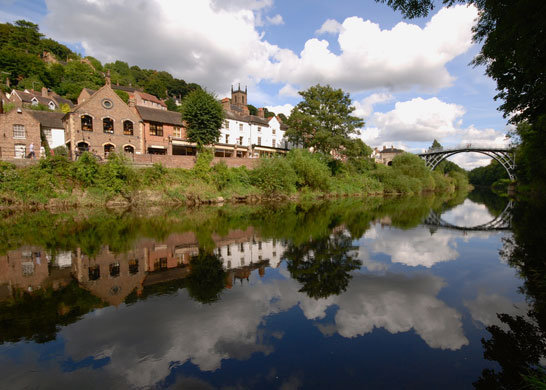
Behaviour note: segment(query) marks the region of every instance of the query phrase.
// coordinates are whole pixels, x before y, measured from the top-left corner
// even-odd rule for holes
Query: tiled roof
[[[140,106],[136,106],[136,108],[141,117],[144,121],[170,124],[179,126],[183,126],[180,112],[171,111]]]
[[[59,105],[67,104],[70,108],[74,107],[74,106],[73,102],[68,99],[62,97],[56,94],[52,95],[53,99],[57,101]]]
[[[380,150],[380,153],[401,153],[405,152],[404,150],[393,148],[385,148],[387,149]]]
[[[265,126],[269,126],[269,122],[268,119],[259,117],[254,115],[242,115],[232,111],[225,111],[225,115],[227,119],[237,120],[243,122],[254,123],[259,124]]]
[[[97,90],[93,90],[88,88],[83,88],[83,90],[84,90],[90,94],[91,95],[93,95],[96,91]]]
[[[62,120],[65,114],[61,112],[35,111],[37,110],[26,110],[29,114],[35,118],[43,127],[63,129],[63,125]]]
[[[166,107],[166,104],[161,100],[155,96],[144,92],[138,91],[137,91],[142,98],[142,99],[154,102],[161,105],[162,106]]]

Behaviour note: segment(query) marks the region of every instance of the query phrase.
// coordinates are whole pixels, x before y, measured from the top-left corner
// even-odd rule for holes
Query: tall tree
[[[220,136],[220,131],[225,115],[222,106],[214,95],[204,90],[199,89],[193,91],[183,100],[181,108],[182,118],[186,123],[187,129],[187,137],[190,142],[195,142],[200,149],[204,145],[210,145],[217,141]]]
[[[298,145],[328,154],[333,151],[339,152],[343,147],[352,134],[359,134],[359,128],[364,125],[364,121],[350,114],[355,110],[349,95],[340,89],[333,89],[330,85],[323,86],[318,84],[305,91],[299,93],[304,99],[295,106],[287,122],[289,128],[285,134],[289,141]]]

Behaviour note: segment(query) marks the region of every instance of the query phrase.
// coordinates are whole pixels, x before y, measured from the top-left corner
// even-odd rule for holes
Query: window
[[[224,120],[224,128],[229,129],[229,124],[228,120]]]
[[[109,272],[111,277],[118,277],[120,274],[120,264],[119,262],[109,263]]]
[[[243,131],[243,124],[239,124],[239,131]]]
[[[241,135],[239,138],[239,145],[243,145],[243,138]]]
[[[274,138],[272,141],[272,147],[276,147],[276,141]]]
[[[115,151],[115,145],[110,144],[106,144],[104,147],[104,156],[107,157],[108,157],[109,154]]]
[[[261,250],[262,250],[262,243],[260,240],[258,243],[258,249]]]
[[[22,144],[15,144],[15,152],[14,154],[15,158],[24,158],[26,155],[26,145]]]
[[[231,249],[229,244],[227,247],[227,255],[230,256],[231,256]]]
[[[225,143],[228,144],[229,142],[229,136],[227,133],[225,136]]]
[[[16,139],[24,139],[26,138],[25,125],[15,124],[13,126],[13,138]]]
[[[107,109],[109,109],[113,107],[113,102],[109,99],[103,99],[102,102],[102,106]]]
[[[257,131],[260,132],[261,132],[262,128],[259,126],[258,125]]]
[[[129,268],[129,272],[132,276],[133,275],[139,272],[138,265],[138,260],[134,259],[128,262]]]
[[[243,243],[240,243],[240,252],[244,252],[244,247]]]
[[[134,154],[134,147],[130,145],[126,145],[125,147],[124,145],[124,151],[125,153]]]
[[[93,119],[91,116],[87,115],[82,115],[81,118],[81,126],[82,130],[87,131],[93,131]]]
[[[159,123],[152,122],[151,124],[150,122],[150,135],[157,136],[163,136],[163,124]]]
[[[257,144],[260,145],[261,145],[261,137],[258,137],[257,140]]]
[[[133,134],[133,122],[128,120],[127,120],[123,122],[123,134],[132,136]]]
[[[100,277],[100,267],[99,265],[95,265],[88,268],[88,270],[89,280],[94,281],[94,280],[98,280]]]
[[[272,130],[272,134],[275,135],[276,133],[276,129],[273,128]]]
[[[182,128],[177,126],[176,125],[173,129],[173,136],[176,138],[182,138]]]
[[[23,276],[32,276],[34,273],[34,266],[35,268],[34,262],[30,261],[31,262],[22,262],[21,264],[22,268],[22,272]]]
[[[113,134],[114,132],[114,123],[112,119],[107,117],[103,119],[103,129],[104,133],[108,133]]]

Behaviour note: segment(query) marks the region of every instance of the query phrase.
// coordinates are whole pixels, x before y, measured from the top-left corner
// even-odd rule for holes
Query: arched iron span
[[[499,162],[507,172],[511,181],[515,180],[515,152],[513,149],[505,148],[475,147],[468,145],[469,146],[447,149],[431,149],[418,155],[425,160],[426,166],[433,170],[444,160],[456,154],[462,153],[473,152],[480,153],[492,158]]]

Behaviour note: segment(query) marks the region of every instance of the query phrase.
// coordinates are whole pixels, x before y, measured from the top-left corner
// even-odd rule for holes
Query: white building
[[[215,146],[216,156],[223,157],[259,157],[265,155],[271,155],[275,153],[286,153],[288,145],[284,136],[286,127],[278,117],[265,118],[263,108],[258,108],[258,115],[250,115],[247,105],[247,90],[241,90],[240,87],[236,90],[232,89],[231,93],[232,97],[222,99],[222,103],[226,116],[224,123],[221,129],[221,136],[218,142]]]
[[[286,246],[279,240],[270,240],[264,241],[259,237],[253,236],[252,241],[245,241],[243,240],[219,247],[216,250],[218,256],[220,256],[223,262],[224,269],[229,270],[256,264],[267,261],[270,267],[277,268],[281,262]]]

